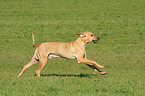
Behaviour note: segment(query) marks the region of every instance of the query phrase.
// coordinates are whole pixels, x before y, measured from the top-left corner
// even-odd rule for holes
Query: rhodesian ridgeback
[[[108,72],[103,72],[98,69],[97,67],[99,67],[100,68],[104,68],[104,66],[100,65],[96,62],[92,60],[88,60],[86,57],[86,53],[85,48],[86,44],[89,42],[97,43],[100,38],[96,36],[91,32],[77,33],[76,36],[79,36],[77,40],[75,41],[65,43],[55,42],[47,42],[39,44],[35,44],[33,32],[32,31],[33,45],[35,47],[37,47],[37,49],[36,49],[33,57],[31,61],[23,67],[22,71],[19,73],[18,77],[21,76],[24,71],[29,67],[38,62],[40,62],[39,66],[37,70],[35,72],[38,77],[40,77],[40,73],[43,68],[46,64],[48,59],[51,59],[53,57],[61,57],[69,59],[77,59],[78,63],[84,63],[86,64],[97,72],[103,75],[107,73]],[[95,65],[97,66],[96,68]]]

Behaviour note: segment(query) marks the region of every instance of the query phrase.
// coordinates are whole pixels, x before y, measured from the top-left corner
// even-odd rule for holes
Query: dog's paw
[[[99,66],[99,68],[104,68],[104,66]]]
[[[101,72],[101,75],[103,75],[107,74],[107,72]]]

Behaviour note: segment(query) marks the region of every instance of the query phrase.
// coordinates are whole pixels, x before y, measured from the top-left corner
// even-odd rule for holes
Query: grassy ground
[[[144,89],[145,89],[145,46],[145,12],[144,14],[145,6],[145,0],[24,0],[0,0],[0,69],[0,96],[69,96],[139,96],[143,96],[145,93]],[[39,64],[36,64],[26,70],[23,75],[19,78],[16,77],[23,67],[26,64],[30,61],[33,55],[35,48],[32,47],[32,43],[31,32],[34,32],[36,42],[40,43],[48,41],[54,41],[67,42],[72,41],[78,38],[74,35],[78,32],[83,32],[85,31],[91,31],[97,36],[101,38],[97,44],[88,44],[86,48],[88,58],[96,61],[100,64],[105,66],[105,68],[101,70],[109,72],[108,74],[103,76],[94,72],[84,64],[78,64],[76,60],[66,60],[58,58],[53,59],[48,61],[48,63],[42,71],[41,74],[41,78],[36,77],[34,74]]]

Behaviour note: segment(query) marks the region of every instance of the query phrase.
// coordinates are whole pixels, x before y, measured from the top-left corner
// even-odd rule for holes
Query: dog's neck
[[[75,41],[79,43],[84,47],[86,47],[87,41],[83,41],[82,38],[79,37],[79,38]]]

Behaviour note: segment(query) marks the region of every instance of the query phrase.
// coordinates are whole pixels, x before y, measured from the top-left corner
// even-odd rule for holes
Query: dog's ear
[[[80,36],[82,39],[82,37],[86,37],[87,36],[83,33],[77,33],[76,36]]]
[[[77,33],[76,36],[78,36],[82,33]]]

